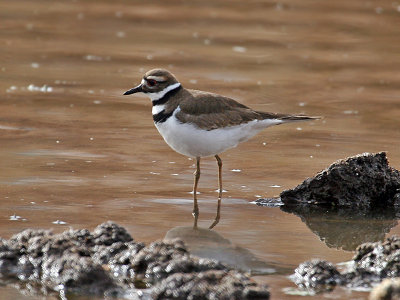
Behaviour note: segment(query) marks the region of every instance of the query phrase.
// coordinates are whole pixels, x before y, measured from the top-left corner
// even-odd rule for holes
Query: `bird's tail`
[[[295,115],[283,115],[278,118],[284,122],[291,122],[306,121],[317,120],[322,118],[318,116],[317,116]]]
[[[317,116],[295,115],[285,114],[274,113],[262,112],[257,112],[259,115],[261,120],[269,120],[273,119],[274,120],[278,120],[283,121],[275,124],[280,124],[288,122],[306,121],[315,120],[321,119],[321,117]]]

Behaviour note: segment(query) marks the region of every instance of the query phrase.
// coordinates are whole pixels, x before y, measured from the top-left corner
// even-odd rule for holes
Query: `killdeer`
[[[248,140],[262,130],[273,125],[278,125],[284,123],[299,121],[313,120],[319,118],[300,115],[290,115],[256,111],[230,98],[216,94],[202,91],[186,89],[179,83],[175,76],[165,69],[152,69],[145,74],[139,85],[125,92],[124,96],[140,92],[145,93],[152,101],[152,113],[155,126],[168,145],[174,150],[179,153],[196,159],[196,170],[194,174],[193,199],[194,203],[193,213],[196,228],[199,211],[197,200],[197,189],[200,176],[200,161],[201,157],[215,156],[218,166],[218,175],[219,191],[216,217],[210,228],[212,228],[219,222],[222,193],[222,160],[218,155],[228,149],[235,147],[240,143]]]

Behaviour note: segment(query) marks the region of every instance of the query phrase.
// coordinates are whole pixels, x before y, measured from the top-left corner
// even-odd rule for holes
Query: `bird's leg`
[[[197,189],[198,183],[200,176],[200,157],[196,157],[196,170],[194,173],[194,177],[193,196],[194,204],[193,211],[192,215],[194,216],[194,228],[197,228],[197,223],[199,214],[199,210],[197,200]]]
[[[215,155],[216,161],[217,159],[218,169],[218,177],[219,191],[218,196],[217,213],[214,221],[210,227],[208,228],[211,229],[216,225],[217,225],[220,219],[220,212],[222,193],[222,162],[221,158],[217,155]]]

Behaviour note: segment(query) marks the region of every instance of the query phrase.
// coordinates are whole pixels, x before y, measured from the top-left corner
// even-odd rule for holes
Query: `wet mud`
[[[118,297],[136,299],[269,299],[268,286],[255,283],[246,273],[238,271],[220,262],[192,255],[181,240],[157,241],[147,245],[135,241],[123,227],[109,221],[96,227],[93,232],[84,229],[78,230],[69,230],[59,234],[54,234],[50,231],[28,229],[15,235],[8,240],[2,239],[0,246],[0,272],[3,284],[13,279],[31,285],[30,293],[41,294],[53,294],[57,293],[107,297]]]

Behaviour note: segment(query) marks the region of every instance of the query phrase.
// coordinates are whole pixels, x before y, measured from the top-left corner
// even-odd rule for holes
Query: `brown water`
[[[394,1],[179,1],[19,1],[0,1],[0,198],[0,236],[7,238],[25,228],[52,228],[56,231],[83,227],[92,229],[98,224],[110,219],[126,227],[136,240],[147,242],[162,238],[172,228],[191,225],[193,162],[169,149],[157,132],[152,122],[150,101],[142,95],[122,96],[123,92],[139,82],[144,71],[156,67],[167,68],[175,74],[185,87],[212,91],[232,97],[258,110],[325,116],[323,120],[271,128],[244,144],[221,155],[223,162],[224,195],[221,220],[214,232],[273,268],[271,275],[254,277],[257,281],[269,284],[273,299],[295,299],[299,296],[287,295],[283,289],[295,286],[286,278],[300,262],[316,257],[338,262],[350,259],[353,252],[344,250],[347,242],[359,237],[356,230],[337,243],[329,242],[337,233],[335,218],[317,220],[323,225],[329,225],[323,234],[299,217],[276,208],[264,208],[248,203],[260,197],[273,197],[319,171],[338,159],[364,152],[387,151],[392,166],[400,168],[399,130],[400,104],[400,2]],[[200,226],[210,226],[216,209],[217,168],[214,159],[203,159],[200,183]],[[360,237],[369,240],[400,233],[396,220],[388,218],[382,221],[347,220],[347,225],[375,224],[379,232],[374,236]],[[303,297],[301,299],[323,299],[329,297],[344,299],[367,299],[368,293],[337,289],[331,294]],[[0,289],[3,299],[26,299],[20,292],[9,287]],[[54,224],[58,220],[67,224]]]

